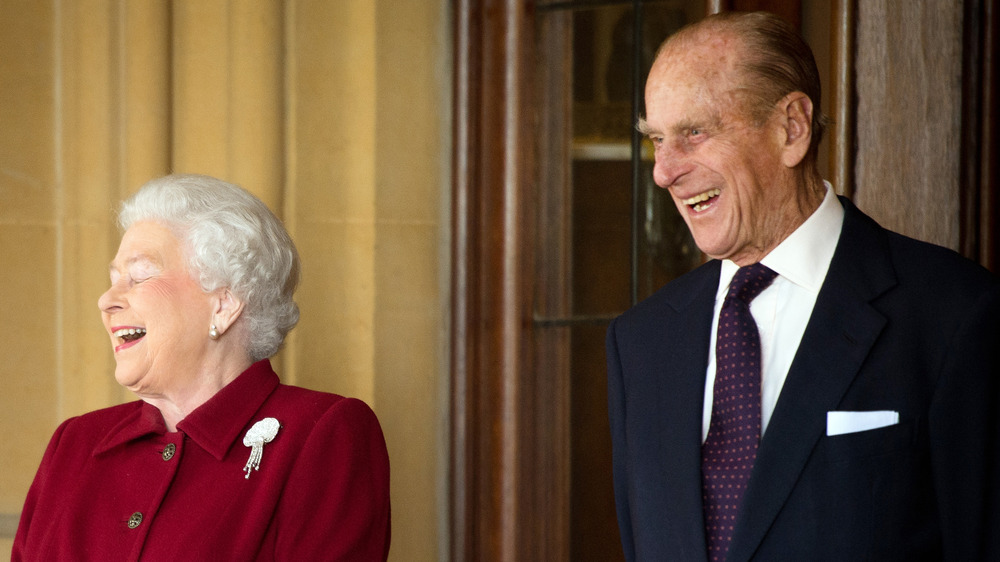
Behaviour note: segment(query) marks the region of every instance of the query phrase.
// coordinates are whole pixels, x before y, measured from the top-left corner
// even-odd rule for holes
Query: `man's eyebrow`
[[[654,130],[643,117],[639,117],[636,123],[635,127],[637,131],[641,134],[645,136],[650,136],[658,132]]]
[[[678,122],[673,128],[674,131],[678,133],[683,133],[690,130],[698,128],[702,128],[705,126],[693,120],[684,119],[686,120]]]

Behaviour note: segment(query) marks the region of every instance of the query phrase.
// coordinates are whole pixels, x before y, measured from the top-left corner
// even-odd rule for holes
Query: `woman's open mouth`
[[[121,342],[121,345],[115,346],[115,352],[119,351],[128,347],[142,338],[146,335],[146,329],[144,328],[128,327],[130,328],[121,328],[116,330],[111,334]]]

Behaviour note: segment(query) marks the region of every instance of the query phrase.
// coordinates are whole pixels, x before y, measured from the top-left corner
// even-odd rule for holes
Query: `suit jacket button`
[[[134,529],[138,527],[142,522],[143,516],[141,512],[134,512],[130,517],[127,524],[130,529]]]
[[[176,450],[176,445],[173,443],[168,443],[165,447],[162,453],[162,457],[164,461],[168,461],[172,459],[175,454]]]

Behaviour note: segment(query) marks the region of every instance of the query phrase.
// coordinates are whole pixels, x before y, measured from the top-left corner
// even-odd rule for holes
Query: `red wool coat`
[[[67,420],[56,430],[29,491],[13,546],[13,561],[46,560],[143,561],[260,560],[386,560],[390,536],[389,470],[386,446],[378,421],[369,407],[359,400],[283,385],[266,360],[256,363],[177,425],[178,432],[168,433],[158,409],[139,400]],[[281,425],[272,441],[263,445],[259,470],[244,471],[252,449],[243,445],[243,437],[255,423],[271,416]]]

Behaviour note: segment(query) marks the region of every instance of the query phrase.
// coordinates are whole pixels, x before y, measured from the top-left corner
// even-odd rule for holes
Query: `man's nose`
[[[683,151],[676,147],[663,143],[655,150],[653,175],[654,181],[658,186],[665,189],[672,186],[693,168],[690,163],[684,156]]]

